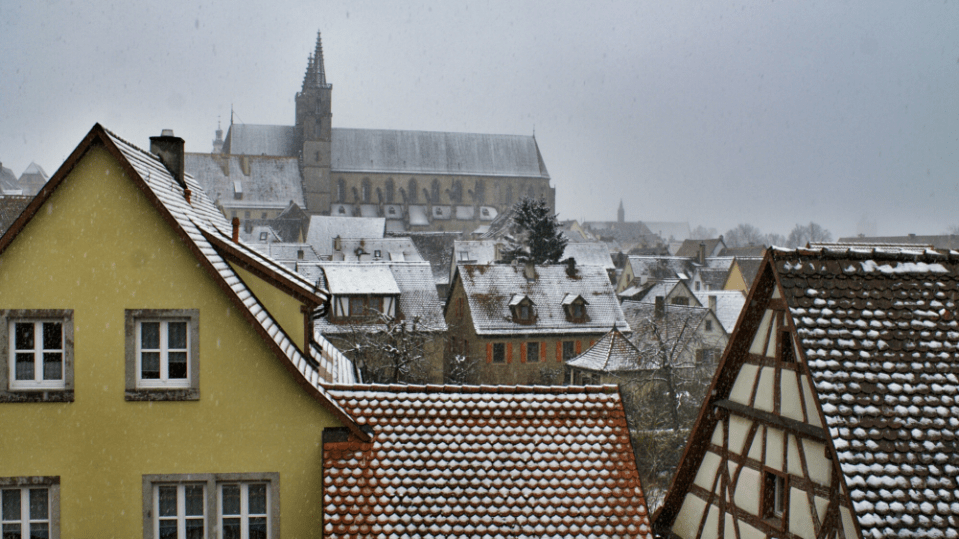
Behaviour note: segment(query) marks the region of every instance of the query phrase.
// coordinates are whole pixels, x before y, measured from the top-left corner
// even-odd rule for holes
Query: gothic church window
[[[367,178],[362,179],[362,201],[365,203],[370,203],[371,199],[371,191],[372,189],[370,180]]]
[[[388,178],[385,185],[386,189],[386,202],[391,205],[394,202],[395,190],[394,180],[392,178]]]
[[[408,203],[416,204],[418,201],[418,184],[416,178],[410,178],[408,184],[408,190],[409,198]]]
[[[346,194],[345,181],[341,178],[337,180],[337,186],[336,199],[338,203],[345,203]]]

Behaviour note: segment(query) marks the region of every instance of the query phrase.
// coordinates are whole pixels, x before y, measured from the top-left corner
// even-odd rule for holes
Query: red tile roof
[[[376,386],[329,386],[329,392],[363,427],[372,429],[373,441],[365,444],[348,432],[324,432],[324,536],[329,539],[350,537],[417,538],[481,537],[485,538],[564,537],[618,538],[623,537],[651,537],[651,528],[633,454],[620,396],[615,386],[590,387]]]

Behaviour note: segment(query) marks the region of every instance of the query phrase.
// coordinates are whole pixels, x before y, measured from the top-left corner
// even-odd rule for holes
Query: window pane
[[[143,322],[141,325],[141,349],[159,349],[160,345],[160,331],[158,322]]]
[[[203,539],[204,535],[203,519],[188,519],[186,522],[186,539]]]
[[[177,486],[162,486],[158,488],[159,492],[159,517],[175,517],[177,514]]]
[[[34,323],[15,323],[15,349],[20,350],[32,350],[34,347]]]
[[[187,326],[186,322],[170,322],[168,325],[168,349],[186,349],[187,345]]]
[[[35,380],[35,374],[34,355],[31,353],[18,353],[16,356],[16,372],[15,374],[16,380]]]
[[[249,539],[267,539],[267,521],[266,517],[249,518]]]
[[[49,539],[49,527],[47,523],[32,523],[30,526],[30,539]]]
[[[62,353],[55,353],[45,352],[43,355],[43,380],[60,380],[63,378],[62,371]]]
[[[226,485],[222,487],[222,498],[223,514],[228,515],[241,515],[240,493],[240,489],[239,485]]]
[[[2,520],[20,520],[21,512],[21,493],[19,489],[2,490]]]
[[[143,352],[141,355],[141,379],[160,379],[160,356],[158,352]]]
[[[223,539],[241,539],[240,518],[223,518]]]
[[[46,350],[58,350],[62,348],[62,323],[58,322],[45,322],[43,325],[43,348]]]
[[[266,484],[256,484],[248,486],[249,490],[248,494],[249,500],[249,508],[248,513],[252,515],[266,515]]]
[[[187,379],[187,352],[169,352],[168,357],[168,379]]]
[[[46,520],[48,517],[48,490],[44,488],[42,489],[30,489],[30,520]]]
[[[204,489],[202,485],[189,485],[185,487],[185,516],[203,516],[204,492],[203,494]]]
[[[21,528],[20,524],[3,524],[3,539],[21,539]]]
[[[178,539],[177,520],[161,520],[159,523],[159,539]]]

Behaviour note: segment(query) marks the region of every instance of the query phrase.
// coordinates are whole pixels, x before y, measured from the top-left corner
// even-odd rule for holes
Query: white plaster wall
[[[761,487],[761,476],[758,471],[750,468],[745,467],[741,470],[734,494],[734,499],[736,506],[749,513],[758,516],[759,514]]]
[[[750,525],[742,521],[739,522],[740,536],[741,539],[766,539],[766,535]]]
[[[812,391],[812,386],[810,385],[808,376],[802,374],[800,382],[802,386],[803,397],[805,401],[808,415],[808,424],[821,428],[823,427],[815,402],[815,398]]]
[[[825,457],[825,445],[814,441],[804,439],[802,442],[807,465],[811,480],[819,484],[826,486],[830,485],[832,474],[833,462]]]
[[[684,539],[695,539],[699,526],[706,505],[704,501],[692,494],[687,494],[680,511],[672,527],[672,532]]]
[[[808,500],[805,492],[795,488],[791,488],[789,500],[789,531],[806,539],[815,539],[816,535]]]
[[[783,439],[783,432],[777,429],[766,428],[766,447],[765,464],[770,467],[778,471],[783,471],[782,453],[784,440]]]
[[[764,434],[765,427],[761,427],[758,432],[756,436],[754,436],[752,443],[748,451],[748,457],[761,462],[762,460],[762,441]]]
[[[779,286],[775,286],[772,293],[771,298],[776,299],[780,299],[782,296],[780,292]]]
[[[743,364],[737,376],[736,380],[730,393],[730,400],[747,406],[751,404],[750,399],[753,385],[755,381],[755,377],[759,367],[751,364]]]
[[[713,491],[713,483],[721,460],[720,456],[708,450],[705,455],[693,483],[708,491]]]
[[[818,518],[819,516],[820,521],[824,518],[826,511],[828,507],[828,499],[823,497],[815,496],[814,501],[816,507]]]
[[[699,539],[717,539],[718,535],[718,521],[720,517],[720,512],[716,506],[710,506],[708,509],[708,513],[702,534]]]
[[[790,474],[799,476],[803,476],[802,464],[799,452],[798,441],[796,437],[791,435],[787,435],[788,442],[787,445],[787,469]]]
[[[857,537],[856,531],[852,516],[849,509],[845,507],[840,507],[840,513],[843,526],[843,531],[846,538],[853,538]]]
[[[767,331],[768,331],[772,315],[772,311],[767,309],[763,315],[758,329],[750,348],[749,352],[755,354],[759,355],[763,354],[763,345]]]
[[[775,315],[773,319],[773,326],[765,353],[766,357],[776,357],[777,347],[779,337],[779,332],[778,330],[782,323],[782,315]]]
[[[799,421],[804,421],[802,410],[802,404],[799,389],[799,384],[797,376],[795,372],[787,369],[782,369],[780,373],[781,395],[781,400],[780,407],[782,416]]]
[[[710,442],[721,447],[723,444],[723,422],[719,421],[716,425]]]
[[[758,409],[763,411],[772,412],[774,408],[774,396],[773,392],[775,379],[775,368],[771,367],[762,367],[760,370],[760,377],[753,406]]]
[[[748,434],[749,429],[752,425],[753,421],[734,415],[730,415],[729,428],[729,450],[737,454],[744,454],[744,443]]]

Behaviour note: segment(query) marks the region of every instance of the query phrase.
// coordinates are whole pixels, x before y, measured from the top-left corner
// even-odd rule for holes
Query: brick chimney
[[[706,261],[706,247],[704,242],[700,242],[699,246],[698,257],[698,263],[701,265],[705,265]]]
[[[150,137],[151,144],[150,151],[157,156],[180,186],[186,189],[184,177],[185,162],[184,159],[184,147],[185,143],[183,139],[175,136],[172,129],[163,129],[160,136]]]

